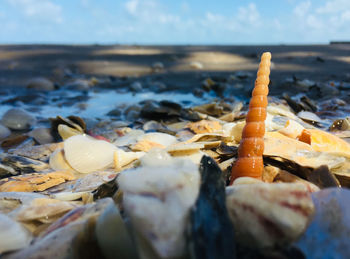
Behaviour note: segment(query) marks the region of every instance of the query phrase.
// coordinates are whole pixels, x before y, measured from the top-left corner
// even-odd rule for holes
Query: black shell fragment
[[[220,168],[212,158],[204,155],[200,163],[201,183],[200,190],[198,198],[190,213],[190,226],[188,230],[189,247],[191,258],[205,259],[206,258],[236,258],[236,252],[234,232],[233,226],[228,215],[225,202],[226,198],[225,189],[225,185]]]

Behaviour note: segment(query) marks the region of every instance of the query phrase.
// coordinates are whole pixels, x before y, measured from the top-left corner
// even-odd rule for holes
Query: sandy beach
[[[350,44],[330,44],[328,45],[281,45],[263,46],[259,45],[253,46],[137,46],[115,45],[0,45],[0,85],[2,89],[11,87],[23,87],[30,78],[42,76],[59,83],[64,73],[82,74],[88,76],[113,76],[117,77],[128,76],[155,76],[160,77],[171,85],[174,84],[178,87],[187,87],[197,81],[196,76],[205,74],[212,75],[226,75],[238,71],[249,71],[255,74],[260,54],[264,51],[271,51],[273,64],[271,76],[272,92],[283,80],[294,76],[300,79],[307,79],[321,81],[334,80],[345,81],[350,79]],[[155,74],[151,64],[161,62],[165,68]]]

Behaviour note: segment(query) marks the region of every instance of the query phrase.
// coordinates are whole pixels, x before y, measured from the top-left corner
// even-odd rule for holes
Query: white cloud
[[[90,1],[88,0],[80,0],[80,4],[84,7],[86,8],[90,6]]]
[[[253,3],[251,3],[247,5],[249,6],[243,7],[239,7],[237,16],[240,22],[248,23],[250,25],[255,26],[259,25],[260,15],[255,4]]]
[[[63,20],[62,11],[62,7],[48,0],[7,0],[10,5],[11,5],[22,13],[25,17],[33,19],[41,20],[50,21],[57,23],[61,23]]]
[[[311,2],[309,1],[304,1],[306,2],[302,2],[295,7],[293,11],[293,14],[299,17],[303,17],[307,14],[310,9],[311,5]]]
[[[190,11],[190,7],[188,3],[189,2],[182,2],[181,4],[181,8],[182,12],[186,13]]]
[[[350,1],[346,0],[331,0],[333,1],[328,1],[322,6],[316,9],[316,12],[322,14],[332,14],[341,13],[345,10],[349,10],[350,6]]]
[[[131,0],[125,3],[125,7],[129,14],[134,15],[136,15],[137,7],[138,9],[139,1],[137,0]]]

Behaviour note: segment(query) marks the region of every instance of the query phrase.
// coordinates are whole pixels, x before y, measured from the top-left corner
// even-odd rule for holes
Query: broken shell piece
[[[265,133],[264,142],[264,155],[278,156],[282,156],[289,159],[302,150],[311,151],[313,151],[312,147],[309,145],[303,142],[285,136],[278,132],[267,132]]]
[[[146,240],[161,258],[175,258],[184,255],[186,249],[185,236],[185,228],[187,224],[189,212],[198,196],[200,179],[198,166],[187,159],[172,158],[154,149],[151,156],[153,165],[140,167],[122,172],[117,179],[120,188],[123,192],[123,205],[127,214],[130,218],[135,232],[137,241],[141,238]],[[163,163],[165,158],[168,163]]]
[[[195,133],[199,134],[202,133],[209,133],[216,132],[222,130],[222,127],[220,123],[216,121],[202,120],[201,121],[188,123],[187,126],[189,129]]]
[[[165,133],[154,132],[152,133],[147,133],[138,137],[138,142],[145,141],[145,140],[159,144],[165,147],[169,146],[177,142],[176,137],[173,136]]]
[[[223,132],[223,136],[228,138],[231,137],[231,133],[234,126],[235,128],[236,123],[232,122],[230,123],[225,123],[222,127]]]
[[[256,178],[251,177],[246,177],[248,176],[244,177],[240,177],[234,180],[233,185],[252,184],[261,183],[262,183],[262,181]]]
[[[277,105],[272,103],[267,106],[267,112],[272,115],[280,115],[297,121],[301,121],[300,120],[292,111],[289,107],[281,104],[279,104]]]
[[[201,134],[197,134],[195,135],[191,138],[184,142],[182,143],[192,143],[202,141],[200,142],[209,141],[217,141],[222,139],[222,134],[214,133],[205,133]]]
[[[114,145],[106,141],[100,140],[95,139],[86,135],[77,135],[69,138],[64,141],[64,149],[65,157],[71,167],[77,171],[81,173],[90,173],[97,170],[101,170],[110,166],[113,164],[114,152],[118,150]]]
[[[106,259],[114,259],[117,254],[121,258],[129,258],[134,259],[139,258],[137,254],[137,250],[128,230],[119,210],[112,201],[101,214],[98,219],[96,225],[96,236],[98,244],[102,251],[102,252]]]
[[[148,152],[150,149],[155,148],[165,148],[165,146],[161,144],[151,141],[147,140],[144,140],[140,141],[131,147],[132,150],[135,151],[141,151]]]
[[[241,141],[243,129],[246,123],[244,122],[246,121],[239,121],[241,122],[237,122],[231,129],[231,131],[230,135],[233,140],[237,143],[239,143]]]
[[[297,137],[301,135],[304,128],[302,125],[297,122],[293,120],[288,120],[285,125],[286,126],[278,131],[278,132],[288,137],[296,139]]]
[[[172,156],[177,157],[182,157],[188,159],[189,159],[194,163],[199,165],[201,159],[204,154],[204,153],[199,150],[204,148],[204,144],[194,143],[185,144],[183,143],[178,143],[171,146],[170,146],[166,149]]]
[[[140,157],[141,165],[141,166],[148,167],[166,166],[167,165],[171,163],[173,159],[170,155],[171,154],[167,153],[164,149],[152,149],[141,158]]]
[[[280,182],[299,183],[304,184],[309,191],[310,192],[316,192],[320,190],[320,188],[314,184],[310,182],[300,178],[297,176],[286,171],[279,169],[278,168],[278,173],[274,179],[275,182]]]
[[[36,198],[29,204],[23,205],[16,214],[16,218],[20,221],[26,222],[28,221],[44,219],[56,219],[58,215],[62,215],[67,212],[73,209],[75,206],[70,203],[69,202],[46,198]]]
[[[72,180],[76,179],[74,175],[68,171],[56,171],[58,172],[44,173],[36,173],[17,176],[4,179],[0,180],[0,192],[26,192],[43,191],[47,189],[60,184],[66,181]]]
[[[124,128],[125,131],[128,130],[127,133],[121,133],[125,135],[123,135],[115,140],[113,143],[114,145],[119,146],[125,146],[135,144],[140,136],[144,135],[144,131],[142,130],[132,130],[129,128]]]
[[[306,121],[308,121],[314,123],[322,123],[325,121],[323,120],[318,116],[314,113],[306,111],[302,111],[298,113],[297,116],[302,119]]]
[[[58,148],[59,148],[60,144],[58,143],[49,143],[51,144],[37,145],[31,146],[33,145],[24,146],[16,147],[18,148],[8,150],[8,153],[13,154],[18,156],[22,156],[36,160],[39,160],[43,162],[46,162],[51,154]]]
[[[199,150],[204,148],[204,146],[203,144],[195,143],[177,143],[175,144],[170,146],[166,148],[166,151],[172,154],[174,153],[191,152],[195,152],[199,151]]]
[[[52,169],[57,170],[74,170],[68,163],[64,155],[64,150],[59,148],[52,153],[49,160],[49,164]]]
[[[311,135],[311,144],[312,148],[316,151],[325,152],[343,152],[349,155],[350,155],[350,145],[349,143],[330,133],[321,130],[315,129],[309,129],[306,131],[309,131]]]
[[[52,198],[63,201],[73,201],[81,199],[83,204],[89,203],[93,201],[93,194],[90,192],[62,192],[58,193],[51,195]]]
[[[0,156],[2,160],[1,163],[3,165],[12,167],[18,173],[16,174],[20,173],[25,174],[35,172],[42,171],[48,168],[50,166],[46,163],[42,162],[38,160],[32,159],[26,157],[8,154],[9,153],[1,153]]]
[[[5,252],[13,251],[16,250],[21,249],[28,246],[30,243],[32,239],[32,237],[26,229],[19,223],[13,220],[7,216],[3,214],[0,214],[0,241],[1,239],[0,246],[0,255]]]
[[[125,166],[138,159],[142,157],[145,153],[143,152],[126,152],[121,149],[119,149],[114,152],[114,165],[116,170],[119,171]]]
[[[309,191],[305,185],[297,183],[258,183],[254,184],[242,184],[236,185],[226,188],[227,197],[226,202],[230,217],[234,224],[238,241],[250,247],[254,246],[258,248],[274,247],[280,245],[284,245],[297,239],[304,231],[314,211],[314,206]]]
[[[61,125],[58,125],[58,132],[62,139],[65,140],[72,136],[83,134],[83,132],[76,129],[75,129],[63,124],[59,124]]]

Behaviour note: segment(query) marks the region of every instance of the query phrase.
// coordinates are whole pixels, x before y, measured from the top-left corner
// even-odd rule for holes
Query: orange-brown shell
[[[265,132],[265,125],[267,101],[270,67],[271,54],[268,52],[263,53],[257,74],[257,78],[255,82],[255,86],[252,93],[252,97],[250,101],[249,108],[246,118],[246,124],[242,133],[242,139],[238,151],[238,158],[232,169],[230,185],[235,179],[239,177],[246,176],[257,178],[261,178],[263,170],[263,160],[262,156],[264,149],[264,143],[263,139]]]

